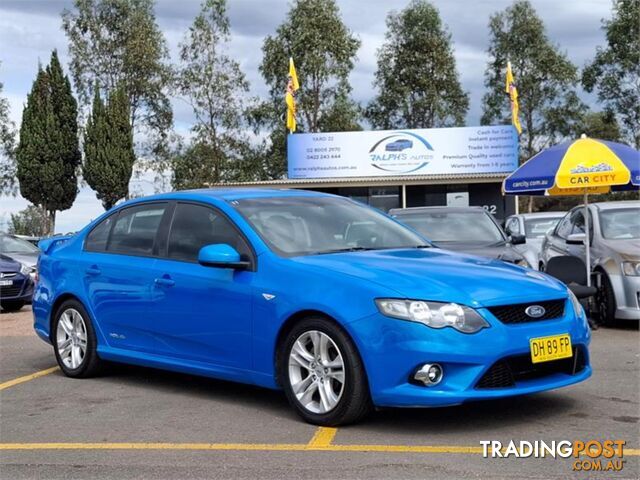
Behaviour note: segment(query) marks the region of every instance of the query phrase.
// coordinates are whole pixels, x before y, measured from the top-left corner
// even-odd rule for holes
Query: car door
[[[156,260],[158,248],[156,237],[168,204],[164,203],[147,203],[123,209],[99,223],[87,236],[84,246],[84,253],[81,258],[84,287],[90,302],[90,308],[94,315],[98,325],[110,346],[117,348],[149,352],[154,351],[154,340],[149,328],[152,319],[151,302],[151,292],[154,276],[154,264]]]
[[[571,233],[573,226],[571,219],[572,212],[569,212],[557,225],[552,234],[548,235],[544,255],[545,260],[547,261],[551,258],[557,256],[564,256],[570,254],[566,240]]]
[[[571,221],[572,227],[571,234],[586,234],[585,224],[584,208],[580,207],[571,212]],[[584,261],[586,261],[586,248],[584,244],[567,244],[567,254],[581,258]],[[590,235],[590,244],[593,240],[593,220],[590,213],[589,231]]]
[[[153,288],[154,310],[153,329],[157,339],[158,353],[170,357],[231,367],[250,369],[251,361],[252,283],[254,279],[255,258],[248,242],[233,223],[220,211],[209,206],[195,203],[177,202],[166,240],[165,257],[158,260],[155,267],[156,277]],[[202,266],[196,261],[201,247],[211,244],[229,244],[239,252],[242,258],[251,262],[251,268],[243,270]]]

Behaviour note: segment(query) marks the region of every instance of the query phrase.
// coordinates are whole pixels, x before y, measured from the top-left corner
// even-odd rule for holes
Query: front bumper
[[[348,327],[357,343],[366,368],[372,399],[376,406],[420,407],[456,405],[469,401],[489,399],[540,392],[581,382],[591,375],[588,348],[590,332],[585,316],[575,318],[571,304],[566,302],[564,318],[511,325],[504,325],[485,309],[477,310],[492,326],[474,334],[463,334],[451,328],[436,330],[418,323],[394,319],[378,314],[351,323]],[[497,388],[478,388],[478,382],[493,365],[506,358],[517,357],[521,358],[529,354],[529,339],[563,333],[570,335],[574,351],[581,350],[584,356],[582,368],[575,373],[554,372],[536,378],[516,379],[512,386]],[[416,367],[425,363],[439,363],[444,369],[444,378],[437,386],[429,387],[413,384],[411,378]]]
[[[628,320],[640,320],[640,276],[612,275],[608,275],[613,288],[616,301],[616,310],[615,317],[619,319]]]
[[[0,286],[0,300],[5,301],[10,301],[14,302],[18,301],[29,302],[32,300],[34,289],[34,284],[30,277],[24,276],[19,277],[13,277],[12,280],[13,284],[9,286]]]

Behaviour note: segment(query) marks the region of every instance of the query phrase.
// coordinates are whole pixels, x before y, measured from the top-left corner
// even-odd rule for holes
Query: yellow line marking
[[[425,446],[397,445],[338,445],[332,444],[315,446],[310,444],[254,444],[232,443],[0,443],[0,450],[182,450],[237,451],[321,451],[344,452],[374,452],[452,454],[481,454],[483,448],[474,446],[447,446],[443,445]],[[624,449],[624,456],[640,456],[640,449]]]
[[[331,445],[337,432],[337,428],[325,427],[319,427],[316,431],[313,437],[307,445],[309,448],[326,447]]]
[[[4,390],[13,386],[27,382],[38,378],[52,373],[60,369],[56,366],[43,370],[24,376],[16,378],[12,380],[7,381],[0,384],[0,391]]]

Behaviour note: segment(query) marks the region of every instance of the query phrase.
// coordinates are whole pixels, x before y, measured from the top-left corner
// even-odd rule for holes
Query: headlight
[[[23,264],[21,264],[20,272],[24,275],[27,276],[31,276],[31,278],[33,278],[35,274],[36,269],[35,267],[31,267],[27,265]]]
[[[515,264],[522,267],[531,268],[531,267],[527,260],[523,258],[522,258],[514,260],[514,264]]]
[[[640,276],[640,262],[624,261],[626,262],[622,262],[622,269],[624,274],[628,276]]]
[[[381,313],[386,316],[421,323],[435,329],[450,327],[464,333],[473,333],[490,326],[474,309],[453,303],[429,302],[425,301],[397,299],[377,299],[376,303]]]
[[[584,309],[575,295],[571,290],[568,290],[570,300],[576,317],[581,317],[584,313]]]

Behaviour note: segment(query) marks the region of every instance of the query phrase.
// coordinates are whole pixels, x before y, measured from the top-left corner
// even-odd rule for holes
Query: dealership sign
[[[512,126],[477,127],[376,131],[288,134],[288,178],[315,178],[408,175],[498,173],[510,173],[518,167],[518,139],[516,131]]]

